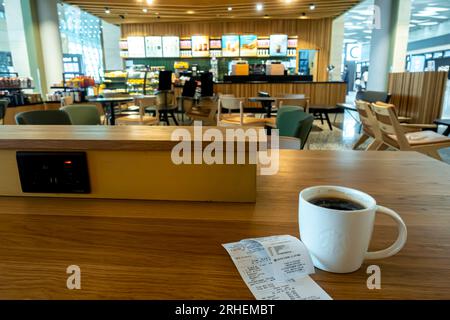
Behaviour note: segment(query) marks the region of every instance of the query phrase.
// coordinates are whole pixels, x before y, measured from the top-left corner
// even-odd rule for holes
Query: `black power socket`
[[[68,193],[87,194],[91,192],[86,152],[33,152],[21,151],[16,154],[18,169],[23,193]]]

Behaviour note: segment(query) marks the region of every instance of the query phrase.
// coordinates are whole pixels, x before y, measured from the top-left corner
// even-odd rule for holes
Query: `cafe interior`
[[[450,2],[444,0],[92,0],[2,0],[0,10],[0,299],[95,299],[182,300],[323,299],[349,300],[372,299],[450,299]]]

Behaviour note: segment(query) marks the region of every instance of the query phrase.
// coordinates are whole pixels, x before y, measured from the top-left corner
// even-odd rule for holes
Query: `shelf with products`
[[[128,70],[127,75],[127,82],[128,92],[131,94],[150,94],[154,92],[158,89],[159,79],[159,72],[166,68],[162,66],[153,66],[149,67],[141,66],[136,66],[132,69]]]
[[[104,75],[104,79],[101,85],[101,89],[104,91],[119,93],[122,93],[127,92],[127,81],[128,77],[126,72],[121,70],[109,70],[111,71],[106,71]]]

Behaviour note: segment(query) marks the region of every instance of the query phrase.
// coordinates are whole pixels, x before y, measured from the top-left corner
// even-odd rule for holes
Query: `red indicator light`
[[[72,161],[68,160],[69,161],[64,161],[64,164],[67,165],[72,165]]]

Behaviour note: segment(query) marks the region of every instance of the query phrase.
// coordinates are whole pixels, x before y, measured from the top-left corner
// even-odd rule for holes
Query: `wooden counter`
[[[214,85],[214,89],[215,93],[229,94],[233,94],[237,97],[244,97],[248,98],[257,96],[259,91],[267,92],[272,96],[281,96],[285,94],[304,94],[305,96],[310,98],[310,105],[336,106],[337,103],[341,103],[345,101],[346,93],[346,83],[340,82],[293,82],[291,83],[218,83]]]
[[[450,166],[418,153],[406,152],[382,152],[282,151],[279,175],[258,177],[257,201],[253,204],[194,203],[186,202],[26,198],[20,197],[0,197],[0,299],[254,299],[224,248],[220,244],[253,237],[287,234],[298,236],[298,192],[307,187],[322,184],[342,185],[359,189],[374,196],[380,204],[396,210],[403,217],[408,229],[408,240],[406,245],[397,255],[383,260],[367,261],[359,271],[351,274],[333,274],[317,270],[312,278],[335,299],[450,299]],[[382,216],[377,217],[371,249],[383,249],[396,238],[396,227],[390,219]],[[368,290],[366,268],[373,263],[381,267],[381,290]],[[81,290],[68,290],[66,268],[74,263],[81,268]]]
[[[256,197],[256,163],[251,163],[226,165],[222,164],[206,164],[202,157],[204,149],[210,142],[201,142],[202,130],[194,127],[144,126],[0,126],[0,195],[8,196],[98,198],[118,199],[166,200],[217,201],[254,202]],[[89,194],[40,194],[22,192],[16,157],[16,151],[86,151],[91,190]],[[171,137],[175,130],[186,133],[190,139],[187,144],[191,147],[186,152],[192,163],[175,164],[172,155],[173,148],[180,143],[179,136]],[[194,163],[194,148],[200,150],[201,163]],[[249,146],[245,141],[243,155],[248,160]],[[239,150],[233,142],[233,153],[237,154]],[[218,129],[225,136],[225,129]],[[226,151],[227,143],[223,143],[223,147]],[[203,131],[209,128],[203,126]]]

